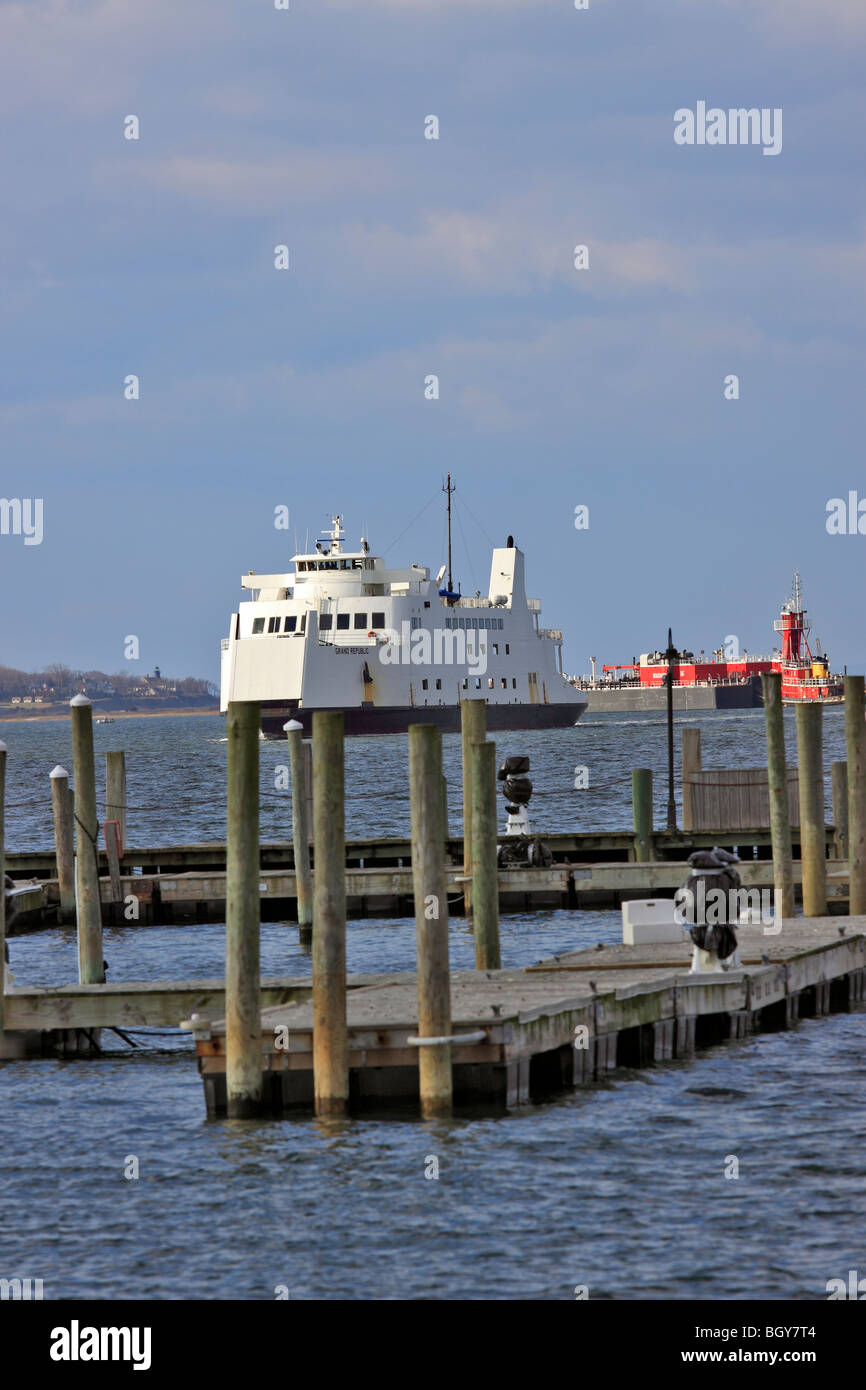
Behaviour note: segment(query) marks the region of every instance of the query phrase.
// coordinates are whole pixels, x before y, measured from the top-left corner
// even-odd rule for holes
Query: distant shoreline
[[[182,717],[209,715],[217,715],[221,712],[218,707],[188,709],[182,708],[171,708],[156,710],[112,711],[105,715],[94,706],[94,720],[107,717],[113,720],[177,716]],[[0,722],[35,722],[71,718],[68,708],[66,712],[55,710],[31,714],[24,714],[4,710],[0,712]]]

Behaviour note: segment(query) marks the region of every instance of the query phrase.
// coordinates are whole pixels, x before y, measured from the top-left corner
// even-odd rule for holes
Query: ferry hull
[[[445,732],[459,732],[461,726],[459,705],[414,707],[359,707],[343,708],[345,735],[350,736],[361,735],[406,733],[411,724],[430,724]],[[563,728],[574,727],[588,706],[585,699],[547,704],[486,704],[487,731],[498,731]],[[268,738],[285,738],[283,727],[289,719],[298,719],[303,725],[307,734],[312,733],[312,709],[292,707],[285,704],[263,702],[261,709],[262,733]]]
[[[689,711],[744,709],[761,707],[763,702],[760,682],[751,680],[740,685],[697,686],[675,686],[673,693],[673,709],[678,712]],[[663,712],[667,706],[667,692],[665,687],[633,687],[591,688],[580,691],[587,700],[590,713],[605,712]]]

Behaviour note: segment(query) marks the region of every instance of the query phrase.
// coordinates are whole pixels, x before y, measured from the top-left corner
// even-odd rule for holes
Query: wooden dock
[[[457,973],[451,978],[452,1050],[455,1104],[501,1110],[562,1091],[593,1084],[618,1067],[638,1067],[694,1055],[696,1049],[758,1031],[791,1027],[801,1018],[856,1007],[866,991],[866,918],[788,919],[777,936],[756,927],[739,928],[742,969],[699,975],[689,973],[690,943],[636,947],[618,945],[564,954],[526,969]],[[349,992],[347,1007],[351,1107],[356,1110],[393,1106],[415,1108],[418,1103],[417,992],[414,974],[383,978]],[[313,1106],[312,1038],[313,1020],[311,1003],[297,999],[262,1009],[260,1041],[266,1104],[275,1115]],[[200,1020],[193,1033],[209,1116],[225,1114],[225,1028],[223,1022]]]
[[[683,858],[637,862],[626,859],[569,862],[560,860],[547,868],[512,868],[499,870],[499,906],[502,911],[617,907],[622,901],[656,895],[671,897],[690,872],[682,849]],[[120,873],[119,888],[107,877],[99,879],[104,920],[120,925],[224,921],[226,905],[226,870]],[[402,863],[355,866],[346,868],[347,913],[354,918],[409,915],[414,911],[411,861],[407,851]],[[21,908],[10,926],[10,936],[56,922],[60,896],[57,879],[48,876],[16,889]],[[258,877],[262,920],[297,920],[297,890],[294,869],[262,868]],[[832,857],[827,860],[827,890],[831,910],[844,911],[848,898],[848,861]],[[771,888],[774,880],[771,858],[746,858],[739,869],[744,888]],[[450,911],[458,915],[466,909],[463,897],[465,878],[462,863],[447,863],[446,872]],[[794,884],[799,889],[803,875],[799,859],[793,865]]]

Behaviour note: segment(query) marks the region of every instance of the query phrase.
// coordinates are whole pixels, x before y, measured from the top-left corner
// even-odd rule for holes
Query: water
[[[662,714],[586,715],[572,730],[500,732],[495,739],[498,757],[529,753],[535,790],[531,804],[533,824],[539,831],[621,829],[631,825],[631,770],[636,767],[653,768],[656,824],[665,824],[667,797],[666,717]],[[123,749],[127,755],[128,838],[131,845],[143,846],[225,839],[225,735],[221,716],[167,717],[132,718],[93,728],[98,767],[106,750]],[[2,723],[0,733],[9,746],[7,849],[51,848],[53,840],[47,776],[57,762],[72,770],[69,722],[51,721]],[[407,836],[409,825],[407,739],[396,736],[351,738],[346,741],[347,835]],[[766,766],[763,710],[675,715],[676,766],[682,724],[701,727],[704,768]],[[260,746],[262,839],[278,839],[290,833],[290,791],[284,785],[289,755],[283,742],[263,741]],[[460,736],[447,733],[443,739],[443,765],[449,788],[449,819],[452,832],[460,832],[462,791]],[[825,766],[845,756],[844,707],[828,706],[824,712]],[[785,711],[789,763],[796,766],[794,711]],[[575,790],[575,767],[588,769],[588,786]],[[825,780],[828,816],[831,804],[829,770]],[[104,786],[97,786],[98,806],[104,805]]]
[[[866,1268],[866,1186],[863,1181],[866,1012],[860,1010],[703,1052],[695,1059],[616,1076],[596,1088],[499,1118],[461,1118],[443,1125],[404,1118],[207,1123],[190,1041],[177,1035],[137,1035],[138,1055],[109,1033],[102,1059],[1,1064],[0,1276],[43,1278],[46,1297],[272,1299],[281,1284],[296,1298],[571,1299],[576,1285],[588,1285],[591,1298],[823,1299],[828,1279]],[[218,838],[224,833],[224,744],[218,719],[128,720],[96,729],[97,749],[127,749],[131,837],[139,844]],[[571,731],[501,736],[500,751],[531,753],[538,828],[622,827],[628,823],[631,766],[665,768],[664,720],[650,716],[595,716]],[[106,929],[105,952],[112,980],[219,976],[225,960],[221,925]],[[49,768],[70,758],[67,724],[4,724],[10,754],[9,847],[50,843],[50,820],[41,801]],[[347,742],[350,834],[405,834],[408,825],[405,739]],[[503,963],[518,966],[560,950],[619,938],[618,912],[554,912],[508,916],[502,922]],[[406,920],[350,922],[347,959],[351,970],[410,969],[414,962],[414,926]],[[761,764],[763,715],[749,712],[682,717],[702,726],[706,767]],[[11,969],[21,983],[64,983],[75,977],[74,935],[59,929],[10,940]],[[269,922],[262,927],[262,973],[310,973],[293,928]],[[288,792],[274,789],[274,769],[286,756],[280,745],[262,744],[263,836],[285,834]],[[843,755],[843,712],[826,710],[826,762]],[[460,918],[450,924],[454,968],[472,964],[471,940]],[[445,738],[446,767],[458,787],[459,740]],[[573,791],[573,767],[590,767],[590,791]],[[123,1178],[131,1156],[138,1159],[139,1179]]]

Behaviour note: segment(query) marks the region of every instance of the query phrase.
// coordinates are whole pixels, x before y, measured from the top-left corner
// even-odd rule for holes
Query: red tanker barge
[[[833,704],[843,701],[843,677],[830,673],[827,656],[821,652],[817,641],[814,655],[809,644],[810,629],[802,599],[799,573],[795,573],[792,598],[783,604],[780,617],[774,622],[774,630],[781,634],[781,648],[771,656],[739,655],[731,638],[708,658],[682,650],[673,664],[674,707],[683,710],[756,707],[762,704],[760,675],[773,670],[782,674],[782,699],[788,703],[811,699]],[[661,709],[664,705],[667,664],[661,651],[646,653],[630,665],[603,666],[600,680],[597,675],[595,658],[591,658],[593,675],[573,682],[588,693],[588,710],[610,709],[628,711]]]

